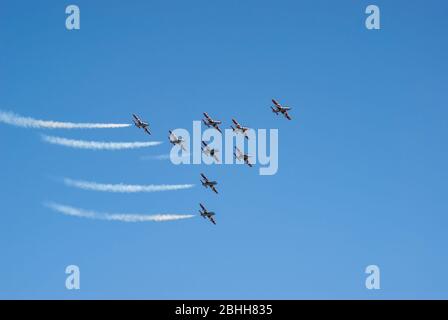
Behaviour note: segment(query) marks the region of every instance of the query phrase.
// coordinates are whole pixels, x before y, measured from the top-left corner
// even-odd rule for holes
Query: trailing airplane
[[[212,223],[216,225],[216,221],[214,219],[215,213],[213,212],[208,211],[204,206],[200,203],[201,210],[199,210],[200,215],[205,219],[206,218],[208,218]]]
[[[206,142],[202,141],[202,145],[201,148],[202,152],[208,156],[210,156],[214,158],[216,162],[220,163],[219,159],[216,154],[217,154],[218,150],[213,148],[210,148]]]
[[[232,119],[232,121],[235,125],[235,129],[232,125],[231,127],[234,133],[240,133],[244,135],[246,139],[250,139],[249,138],[246,133],[250,129],[247,127],[245,127],[241,125],[236,121],[238,120]]]
[[[284,115],[288,120],[291,120],[291,118],[288,113],[288,111],[292,109],[291,107],[287,106],[283,106],[274,99],[272,99],[273,104],[274,102],[274,107],[271,106],[272,111],[276,114],[278,115],[279,113]]]
[[[210,181],[202,172],[201,174],[202,178],[201,181],[202,185],[206,188],[208,187],[212,190],[217,194],[219,193],[215,187],[218,183],[215,181]]]
[[[150,135],[151,135],[151,132],[149,130],[149,125],[148,123],[141,120],[137,115],[133,114],[132,113],[134,123],[137,128],[141,128],[142,129],[147,133]]]
[[[220,128],[219,129],[219,124],[220,124],[223,122],[218,120],[213,120],[205,111],[203,114],[205,117],[206,118],[202,120],[204,124],[208,127],[212,127],[219,131],[221,134],[222,132]]]
[[[235,147],[235,150],[234,155],[238,161],[244,161],[249,167],[253,167],[253,166],[249,161],[250,156],[241,152],[239,148],[237,147]]]
[[[180,145],[180,146],[183,151],[187,151],[184,146],[184,140],[181,136],[177,137],[170,129],[169,131],[169,137],[168,137],[171,144],[176,145]]]

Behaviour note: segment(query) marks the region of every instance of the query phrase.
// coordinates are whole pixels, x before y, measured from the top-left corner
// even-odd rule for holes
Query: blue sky
[[[80,122],[129,122],[134,111],[150,121],[154,140],[163,140],[165,144],[147,149],[110,152],[69,149],[42,143],[38,134],[47,133],[74,139],[128,141],[149,139],[136,129],[49,131],[25,129],[0,124],[1,171],[0,188],[0,298],[192,298],[204,299],[227,298],[376,298],[448,298],[447,216],[447,78],[446,1],[170,1],[74,1],[81,9],[81,30],[65,30],[65,7],[73,2],[33,1],[0,1],[0,108],[36,118]],[[242,166],[174,166],[168,161],[142,160],[142,157],[168,153],[167,129],[192,127],[192,120],[199,120],[204,110],[229,124],[233,116],[252,128],[279,128],[279,172],[273,176],[258,176],[258,171]],[[61,215],[41,206],[47,200],[100,211],[149,213],[166,211],[196,214],[199,201],[217,212],[217,227],[198,217],[183,221],[133,224],[83,219]],[[166,183],[198,183],[200,171],[219,180],[219,197],[199,185],[190,190],[132,195],[89,192],[66,187],[58,180],[63,177],[113,183],[153,184]],[[368,31],[364,26],[366,5],[373,3],[381,7],[381,31]],[[65,290],[65,266],[76,263],[81,268],[81,291]],[[366,291],[364,268],[373,263],[381,268],[381,291]],[[291,122],[274,116],[268,107],[273,97],[293,106]]]

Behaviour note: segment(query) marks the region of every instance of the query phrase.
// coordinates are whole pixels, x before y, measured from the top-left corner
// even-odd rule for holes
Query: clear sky
[[[130,115],[135,112],[151,122],[152,138],[135,128],[92,130],[40,130],[19,128],[0,123],[0,298],[344,298],[448,298],[448,259],[447,116],[447,1],[429,1],[310,1],[82,1],[4,1],[0,1],[0,108],[36,118],[80,122],[131,122]],[[204,110],[229,125],[233,116],[252,128],[279,128],[279,172],[273,176],[262,176],[246,166],[173,166],[169,161],[147,159],[168,152],[167,129],[192,127],[192,120],[199,120]],[[185,221],[133,223],[92,220],[61,215],[41,205],[48,200],[82,208],[108,212],[152,213],[159,212],[197,213],[199,201],[217,213],[217,226],[197,217]],[[193,189],[157,193],[117,194],[86,191],[66,187],[59,180],[64,177],[108,183],[155,184],[197,184]],[[76,150],[42,143],[41,132],[73,139],[116,141],[163,140],[164,144],[146,149],[115,151]],[[369,31],[364,27],[366,5],[374,3],[381,8],[381,31]],[[72,263],[81,268],[81,291],[70,291],[65,289],[65,268]],[[81,30],[69,31],[65,28],[65,6],[74,3],[81,9]],[[372,291],[365,288],[365,266],[377,264],[381,271],[381,290]],[[293,122],[276,116],[268,109],[272,97],[292,106]],[[200,171],[219,181],[218,196],[198,185]]]

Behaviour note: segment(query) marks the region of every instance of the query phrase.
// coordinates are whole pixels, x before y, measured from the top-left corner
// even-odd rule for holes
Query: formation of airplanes
[[[289,120],[292,120],[288,112],[293,108],[286,106],[282,106],[279,102],[274,99],[272,99],[273,106],[270,107],[273,113],[277,115],[281,114]],[[204,117],[202,120],[205,125],[210,128],[211,127],[222,133],[222,132],[219,126],[223,122],[212,118],[205,112],[203,112]],[[251,156],[243,152],[237,147],[235,147],[234,156],[238,161],[242,161],[250,167],[254,167],[250,160]],[[218,195],[218,193],[216,186],[219,182],[210,180],[201,172],[201,183],[205,188],[209,188]],[[141,119],[137,114],[132,114],[134,123],[136,127],[143,130],[150,135],[149,124]],[[201,147],[202,152],[208,156],[213,157],[218,162],[220,161],[216,154],[218,150],[210,147],[205,141],[201,141],[202,146]],[[233,131],[237,134],[242,134],[248,140],[247,132],[249,128],[242,125],[236,120],[232,118],[234,126],[230,126]],[[205,219],[209,219],[211,223],[216,224],[215,218],[215,213],[206,209],[204,205],[200,203],[200,207],[199,214]],[[185,152],[184,140],[181,136],[177,137],[170,129],[168,138],[170,143],[174,145],[179,145]]]
[[[284,115],[288,120],[292,120],[292,119],[288,112],[293,108],[286,106],[282,106],[276,99],[272,99],[273,106],[270,107],[273,113],[277,115],[280,114]],[[211,127],[222,133],[222,131],[219,125],[222,124],[222,121],[211,118],[208,114],[209,113],[203,112],[204,117],[202,120],[205,125],[210,128]],[[132,114],[134,123],[137,128],[141,128],[147,133],[151,135],[149,128],[149,124],[141,119],[138,115]],[[232,118],[232,122],[234,123],[235,127],[231,126],[232,130],[236,133],[240,133],[244,135],[248,139],[249,139],[246,133],[250,128],[242,126],[236,119]],[[170,130],[170,142],[171,140],[171,135],[173,135]],[[173,139],[173,141],[177,141],[177,139]],[[182,142],[180,141],[177,143],[179,144]]]

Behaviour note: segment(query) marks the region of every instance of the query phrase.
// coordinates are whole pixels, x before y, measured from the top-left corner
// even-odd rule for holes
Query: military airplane
[[[232,121],[235,125],[235,127],[231,126],[232,130],[236,133],[240,133],[244,135],[246,139],[250,139],[249,138],[246,133],[250,129],[247,127],[245,127],[241,125],[236,121],[238,120],[232,119]]]
[[[213,120],[208,114],[204,112],[203,114],[205,117],[205,119],[203,119],[203,123],[208,127],[212,127],[219,131],[221,134],[222,132],[220,128],[219,129],[219,124],[220,124],[223,122],[218,120]]]
[[[133,114],[132,113],[134,123],[137,128],[141,128],[147,133],[150,135],[151,135],[151,132],[149,130],[149,125],[148,123],[141,120],[137,115]]]
[[[170,129],[169,131],[169,137],[168,137],[171,144],[175,145],[179,145],[183,151],[187,151],[186,150],[184,146],[184,140],[181,136],[177,137]]]
[[[249,158],[252,157],[248,155],[243,153],[238,147],[235,147],[235,152],[234,154],[237,160],[242,161],[244,161],[249,167],[253,167],[253,165],[249,162]]]
[[[276,114],[278,115],[279,113],[284,115],[288,120],[291,120],[291,118],[287,112],[293,108],[287,106],[283,106],[274,99],[272,99],[273,104],[274,102],[274,107],[271,106],[272,111]]]
[[[202,141],[202,145],[201,148],[202,152],[208,156],[210,156],[214,158],[218,163],[220,162],[219,159],[216,154],[217,154],[218,150],[213,148],[210,148],[206,142]]]
[[[208,187],[212,190],[217,194],[219,193],[215,187],[218,183],[215,181],[210,181],[202,172],[201,174],[202,178],[201,181],[202,185],[206,188]]]
[[[215,213],[213,212],[208,211],[204,206],[200,203],[201,210],[199,210],[200,215],[205,219],[206,218],[208,218],[212,223],[216,225],[216,221],[214,219]]]

